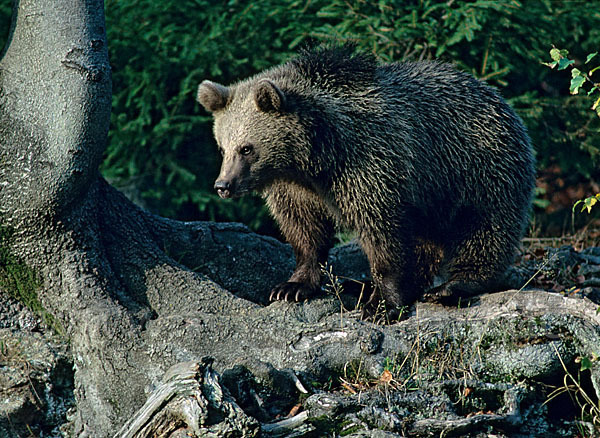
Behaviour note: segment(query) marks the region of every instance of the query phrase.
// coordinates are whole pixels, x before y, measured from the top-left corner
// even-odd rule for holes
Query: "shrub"
[[[593,97],[593,103],[590,109],[594,111],[600,118],[600,82],[595,82],[592,78],[593,74],[600,69],[600,65],[593,67],[592,65],[586,66],[598,55],[597,51],[586,56],[584,72],[575,66],[575,60],[568,58],[568,50],[555,48],[550,50],[551,62],[543,63],[551,68],[557,68],[558,71],[562,70],[569,69],[571,73],[571,79],[569,91],[572,95],[576,95],[587,89],[586,95]],[[593,196],[583,199],[576,202],[573,207],[573,213],[578,206],[581,206],[581,211],[587,210],[590,214],[592,209],[600,200],[600,193]],[[600,133],[598,119],[595,119],[594,130],[596,134]],[[596,155],[600,155],[600,150],[596,147],[593,151]],[[592,162],[596,158],[593,153]]]

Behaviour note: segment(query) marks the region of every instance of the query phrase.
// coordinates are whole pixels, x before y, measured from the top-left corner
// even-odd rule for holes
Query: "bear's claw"
[[[274,287],[271,292],[269,297],[269,301],[293,301],[300,302],[316,294],[316,290],[305,283],[297,282],[283,282]]]

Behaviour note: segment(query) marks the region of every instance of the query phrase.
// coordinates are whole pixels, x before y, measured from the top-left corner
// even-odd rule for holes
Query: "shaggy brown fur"
[[[428,292],[428,297],[467,296],[490,290],[509,264],[527,224],[534,180],[534,158],[526,131],[518,117],[494,89],[468,75],[438,62],[401,63],[378,65],[372,57],[345,46],[307,51],[286,63],[228,87],[205,81],[199,86],[198,101],[215,116],[214,133],[224,159],[215,187],[223,198],[239,196],[254,190],[261,192],[296,255],[297,267],[290,280],[274,287],[272,295],[275,299],[304,299],[320,289],[320,264],[325,261],[337,226],[355,230],[370,263],[376,293],[392,309],[411,304],[430,287],[435,273],[442,283]]]

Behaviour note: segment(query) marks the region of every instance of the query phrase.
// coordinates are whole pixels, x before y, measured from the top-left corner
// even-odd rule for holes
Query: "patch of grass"
[[[402,320],[410,309],[409,306],[402,306],[396,310],[398,315],[392,319],[386,306],[385,299],[378,300],[377,305],[374,309],[370,309],[367,318],[363,312],[364,307],[368,302],[373,292],[371,285],[366,282],[347,277],[338,276],[333,273],[333,267],[327,263],[320,266],[321,272],[325,279],[325,284],[324,288],[327,293],[336,297],[340,304],[340,318],[349,313],[356,314],[360,312],[365,320],[372,322],[377,325],[388,325]],[[345,293],[348,295],[355,296],[356,300],[353,308],[347,308],[341,296]],[[351,291],[345,290],[347,286]]]
[[[367,371],[365,370],[362,358],[346,363],[343,369],[343,373],[339,378],[342,387],[348,392],[354,394],[358,393],[367,389],[373,385],[373,383]]]
[[[359,312],[363,303],[368,297],[364,296],[366,286],[363,282],[345,277],[340,277],[334,274],[332,265],[327,263],[320,266],[321,272],[325,279],[325,284],[324,288],[327,294],[336,296],[340,304],[340,318],[342,318],[345,313]],[[361,289],[354,309],[347,309],[342,299],[342,295],[344,291],[343,281],[350,281],[354,282],[361,287]]]

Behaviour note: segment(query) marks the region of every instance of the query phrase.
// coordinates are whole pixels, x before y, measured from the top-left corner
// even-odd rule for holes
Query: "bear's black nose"
[[[214,187],[221,198],[230,198],[231,196],[231,185],[229,182],[225,181],[216,181],[214,185]]]

